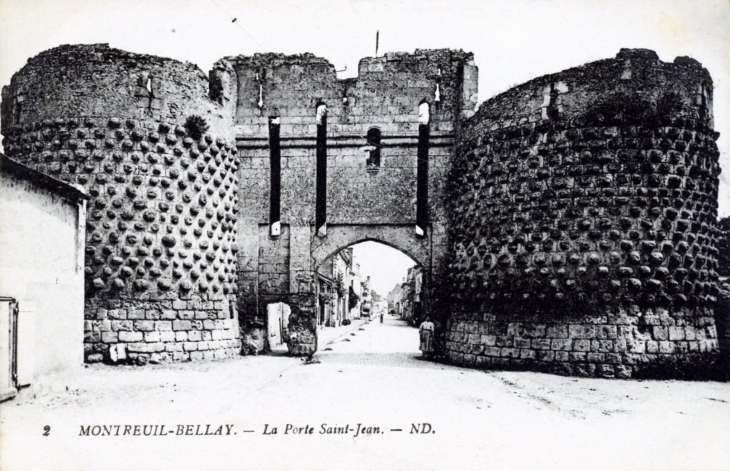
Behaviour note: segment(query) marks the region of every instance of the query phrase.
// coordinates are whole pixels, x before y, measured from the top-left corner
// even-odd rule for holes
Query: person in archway
[[[381,308],[380,313],[380,323],[383,324],[384,313],[383,312]]]
[[[421,324],[419,328],[420,338],[420,349],[423,353],[423,358],[430,358],[434,350],[434,336],[435,326],[428,315]]]

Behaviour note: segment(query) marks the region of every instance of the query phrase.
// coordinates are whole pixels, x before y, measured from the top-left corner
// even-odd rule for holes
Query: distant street
[[[300,359],[280,356],[246,357],[221,362],[151,365],[141,368],[92,365],[78,378],[68,380],[69,390],[21,403],[10,401],[0,405],[3,435],[0,439],[0,468],[4,471],[48,469],[40,464],[48,460],[64,470],[227,470],[367,470],[513,470],[634,470],[721,470],[730,467],[730,449],[726,440],[730,414],[730,384],[664,381],[660,382],[570,378],[532,373],[484,372],[432,363],[420,359],[417,330],[388,315],[382,326],[376,318],[325,346],[310,365]],[[151,436],[134,436],[134,425],[146,425]],[[43,436],[45,425],[51,427],[47,436]]]

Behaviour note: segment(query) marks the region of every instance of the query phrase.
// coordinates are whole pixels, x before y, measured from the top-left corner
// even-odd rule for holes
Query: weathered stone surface
[[[289,348],[293,354],[310,354],[316,347],[314,315],[316,311],[315,270],[330,256],[349,245],[371,239],[403,251],[424,267],[428,279],[424,302],[428,305],[438,286],[446,252],[444,184],[453,153],[454,133],[461,115],[470,115],[476,104],[477,73],[470,53],[450,50],[425,50],[361,59],[357,78],[338,81],[333,64],[310,54],[299,55],[261,54],[226,58],[236,72],[238,95],[235,124],[241,160],[239,239],[240,309],[248,334],[248,350],[259,351],[267,347],[258,330],[265,325],[265,310],[268,303],[285,302],[292,307]],[[415,232],[418,171],[419,107],[424,101],[430,108],[427,186],[429,223],[422,238]],[[327,106],[326,212],[327,236],[315,234],[317,155],[317,107],[323,104]],[[269,119],[277,119],[280,144],[280,236],[270,237],[270,201],[272,164],[269,149]],[[378,135],[377,159],[371,158],[375,148],[367,137],[375,129]]]
[[[617,57],[531,80],[485,102],[475,114],[477,74],[471,53],[448,50],[426,50],[362,59],[356,79],[338,80],[332,64],[312,55],[261,54],[218,61],[207,78],[194,65],[92,45],[58,47],[32,58],[2,91],[2,131],[7,154],[34,168],[86,188],[92,198],[87,212],[86,361],[125,359],[134,363],[218,359],[237,352],[256,353],[266,349],[266,304],[284,301],[290,305],[289,346],[292,354],[308,355],[316,350],[316,269],[328,256],[353,243],[373,239],[402,250],[425,268],[423,303],[440,327],[436,345],[447,360],[468,366],[544,370],[565,374],[613,377],[687,375],[713,362],[728,333],[717,330],[713,315],[718,294],[717,189],[720,170],[712,118],[712,80],[699,63],[686,57],[663,64],[651,50],[621,50]],[[269,221],[274,168],[280,180],[279,221]],[[269,145],[270,120],[276,120],[280,162],[272,167]],[[318,124],[326,127],[326,178],[316,179],[323,142]],[[426,188],[428,221],[421,234],[414,231]],[[206,133],[185,122],[195,114],[211,127]],[[419,149],[429,135],[427,179]],[[314,227],[317,207],[326,209],[326,227]],[[424,102],[430,118],[426,135],[418,117]],[[327,184],[326,205],[317,202],[317,185]],[[325,104],[328,118],[317,122],[317,108]]]
[[[59,47],[34,56],[3,90],[2,127],[8,154],[33,168],[86,188],[92,197],[87,213],[86,278],[86,315],[92,332],[100,327],[103,318],[135,321],[114,327],[103,336],[87,335],[87,360],[101,353],[109,358],[109,345],[126,342],[144,341],[156,342],[162,307],[167,311],[166,319],[176,319],[175,308],[192,298],[221,302],[220,312],[228,319],[237,289],[236,259],[229,247],[236,245],[237,181],[238,155],[232,140],[233,105],[210,101],[208,80],[195,66],[161,58],[128,53],[101,45]],[[185,135],[185,120],[192,115],[203,115],[221,143],[214,154],[175,147],[177,135]],[[196,169],[196,179],[183,178],[189,169]],[[227,73],[223,62],[215,74]],[[90,154],[78,152],[81,147],[93,150]],[[202,249],[202,258],[193,252],[194,247]],[[215,139],[210,134],[198,140]]]
[[[481,331],[520,348],[519,359],[511,347],[480,354],[494,359],[481,364],[545,370],[570,374],[613,377],[649,375],[672,376],[690,375],[715,361],[715,342],[690,346],[688,339],[716,337],[712,314],[717,295],[718,231],[716,227],[719,156],[712,127],[712,82],[707,71],[695,62],[662,63],[652,51],[623,50],[617,57],[532,80],[487,101],[460,129],[451,187],[450,230],[453,256],[448,272],[454,303],[448,332],[453,335],[476,320]],[[468,360],[456,354],[477,340],[447,335],[447,356],[462,365]],[[529,345],[520,339],[526,325],[538,334]],[[531,348],[548,349],[556,354],[533,355]]]

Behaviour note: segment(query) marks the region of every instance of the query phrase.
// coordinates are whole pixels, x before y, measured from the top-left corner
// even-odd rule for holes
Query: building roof
[[[330,285],[334,284],[334,280],[330,277],[321,273],[317,272],[318,279]]]
[[[0,152],[0,174],[8,174],[20,179],[28,181],[57,195],[68,199],[75,202],[82,200],[88,200],[89,197],[84,190],[52,177],[31,168],[19,162],[8,157]]]

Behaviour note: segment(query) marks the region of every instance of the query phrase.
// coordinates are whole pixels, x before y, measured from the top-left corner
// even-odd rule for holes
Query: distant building
[[[423,319],[422,288],[423,290],[423,267],[417,266],[412,268],[412,273],[409,269],[409,275],[412,276],[412,298],[413,322],[416,326],[421,323]]]
[[[416,266],[408,269],[407,276],[390,291],[386,298],[388,312],[395,315],[408,322],[414,325],[418,325],[422,320],[423,314],[422,296],[423,284],[423,268]]]
[[[410,277],[411,273],[411,269],[409,269],[409,274],[401,285],[401,289],[399,295],[400,304],[401,310],[401,318],[407,322],[412,323],[413,312],[412,307],[412,281]]]
[[[398,293],[402,284],[398,283],[388,292],[386,297],[388,309],[388,313],[395,315],[399,315],[398,308],[397,309],[398,301]]]
[[[353,260],[352,266],[350,271],[349,288],[349,296],[348,305],[350,318],[356,319],[361,317],[362,289],[362,286],[360,274],[360,265]]]
[[[372,300],[370,286],[370,275],[366,279],[361,281],[361,292],[360,307],[361,315],[371,316],[373,312],[372,309]]]
[[[350,318],[349,299],[350,275],[352,268],[352,248],[347,248],[340,251],[324,262],[317,271],[317,281],[318,293],[317,300],[318,326],[335,327],[341,325],[342,321]]]
[[[403,278],[402,282],[397,284],[389,293],[387,297],[388,303],[388,309],[390,313],[399,317],[404,320],[408,320],[407,300],[407,296],[409,289],[407,278]]]

